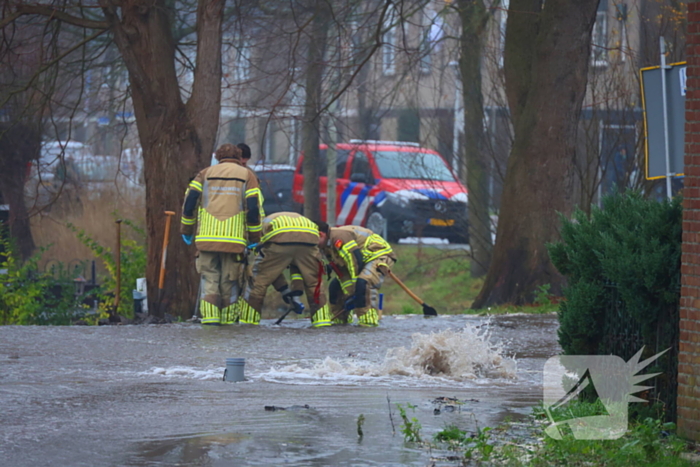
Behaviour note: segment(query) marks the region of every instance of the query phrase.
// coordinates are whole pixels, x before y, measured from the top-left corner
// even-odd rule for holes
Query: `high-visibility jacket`
[[[293,212],[278,212],[264,218],[262,225],[262,234],[260,242],[265,243],[269,242],[276,243],[297,243],[317,245],[319,240],[318,226],[313,222],[300,214]]]
[[[181,216],[181,234],[194,235],[196,226],[195,244],[200,251],[209,251],[233,253],[243,253],[248,243],[259,243],[261,227],[262,196],[257,178],[252,171],[246,168],[235,159],[224,159],[218,164],[202,170],[190,183],[186,192]]]
[[[351,281],[355,280],[362,270],[364,265],[380,257],[387,256],[396,261],[397,257],[388,242],[379,235],[366,228],[352,225],[337,227],[331,227],[329,233],[328,243],[324,250],[330,261],[337,267],[341,268]]]

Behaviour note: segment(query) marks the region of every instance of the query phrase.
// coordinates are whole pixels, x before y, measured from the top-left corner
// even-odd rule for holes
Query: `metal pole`
[[[455,61],[452,61],[448,64],[454,67],[455,77],[455,87],[453,129],[452,156],[452,168],[456,173],[461,174],[460,163],[458,156],[459,152],[459,137],[460,131],[464,132],[464,112],[461,103],[462,98],[461,91],[461,79],[459,66],[459,62]]]
[[[604,174],[602,157],[603,155],[603,123],[601,120],[599,123],[599,137],[598,139],[599,143],[598,154],[599,154],[597,163],[598,167],[597,174],[597,183],[598,181],[597,191],[598,207],[602,209],[603,184],[603,180]]]
[[[327,152],[327,166],[326,201],[326,216],[328,225],[332,226],[336,226],[336,195],[337,179],[336,175],[337,153],[336,149],[337,137],[337,128],[334,119],[333,111],[331,112],[329,130],[329,144]]]
[[[121,248],[120,227],[122,222],[121,218],[116,220],[117,228],[116,257],[116,292],[115,296],[114,311],[116,315],[120,304],[121,282]]]
[[[494,199],[494,189],[495,181],[494,183],[496,159],[496,144],[497,116],[498,107],[494,104],[492,107],[490,127],[491,127],[491,143],[492,151],[490,163],[489,184],[489,210],[495,206]],[[490,229],[491,231],[491,224],[489,224]]]
[[[666,175],[666,187],[667,197],[670,201],[672,197],[672,187],[671,182],[673,174],[671,172],[668,127],[667,97],[666,76],[666,68],[667,70],[665,55],[666,49],[664,37],[660,37],[660,63],[662,95],[663,115],[664,147],[665,153]]]

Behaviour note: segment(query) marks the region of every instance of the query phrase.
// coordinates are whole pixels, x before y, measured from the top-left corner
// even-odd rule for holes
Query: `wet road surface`
[[[0,327],[0,464],[11,466],[162,466],[185,465],[218,466],[360,466],[428,466],[429,454],[419,446],[404,442],[397,403],[420,421],[425,439],[450,424],[465,429],[495,425],[506,417],[519,418],[542,398],[541,371],[546,359],[559,353],[556,315],[511,315],[488,318],[460,315],[425,319],[420,316],[385,317],[378,329],[343,326],[308,330],[308,320],[286,319],[280,327],[265,319],[260,326],[231,326],[211,329],[188,323],[152,326],[60,327]],[[238,383],[221,381],[227,357],[245,357],[245,381]],[[435,398],[455,397],[465,402],[435,416]],[[358,415],[364,415],[363,438],[357,436]],[[266,405],[287,410],[265,410]]]

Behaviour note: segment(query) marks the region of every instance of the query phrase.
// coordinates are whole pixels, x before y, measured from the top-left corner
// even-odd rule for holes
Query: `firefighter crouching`
[[[181,231],[184,241],[189,245],[194,240],[198,250],[196,262],[197,272],[201,274],[201,284],[200,309],[203,325],[231,324],[237,321],[238,308],[234,306],[239,296],[244,257],[248,242],[258,242],[261,234],[261,194],[258,181],[253,172],[241,165],[240,160],[241,150],[234,145],[224,144],[215,153],[219,164],[204,169],[192,180],[186,192],[181,219]]]
[[[358,226],[351,225],[331,228],[325,222],[319,223],[320,238],[319,245],[329,261],[330,268],[336,275],[329,285],[329,295],[331,307],[332,324],[349,324],[353,322],[352,310],[357,314],[359,326],[378,326],[380,317],[378,309],[379,291],[385,277],[397,259],[389,243],[371,230]]]
[[[284,301],[293,305],[301,291],[290,291],[282,275],[287,266],[291,269],[293,282],[300,277],[308,300],[310,317],[313,327],[331,326],[329,311],[322,285],[324,267],[322,263],[322,258],[318,248],[319,234],[317,224],[297,213],[289,212],[279,212],[263,218],[262,229],[261,246],[253,264],[252,276],[248,282],[244,296],[244,302],[247,306],[240,318],[242,323],[258,324],[265,294],[268,286],[273,285],[282,293]]]

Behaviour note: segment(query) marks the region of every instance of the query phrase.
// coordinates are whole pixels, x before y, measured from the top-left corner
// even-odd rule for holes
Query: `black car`
[[[259,164],[252,167],[260,181],[261,189],[264,199],[264,203],[263,207],[266,215],[278,212],[294,212],[301,213],[303,206],[292,198],[292,191],[295,168],[291,165],[275,164]]]

